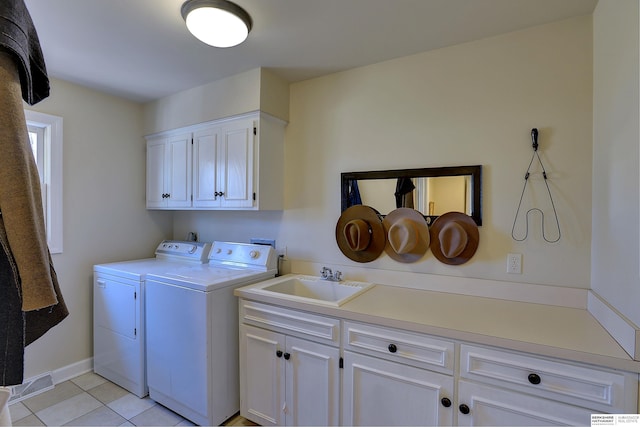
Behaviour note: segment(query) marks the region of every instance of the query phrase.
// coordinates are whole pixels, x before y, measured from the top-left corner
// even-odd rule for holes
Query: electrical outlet
[[[514,274],[522,274],[522,254],[511,253],[507,255],[507,273]]]
[[[287,257],[287,246],[283,246],[278,250],[278,254],[284,258],[286,259]]]

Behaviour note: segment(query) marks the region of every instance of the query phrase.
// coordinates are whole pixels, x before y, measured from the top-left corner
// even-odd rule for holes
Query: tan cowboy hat
[[[432,224],[430,229],[431,235],[431,250],[436,258],[443,263],[451,265],[460,265],[472,258],[476,251],[479,243],[479,233],[477,225],[471,217],[463,213],[457,212],[449,212],[438,217]]]
[[[336,225],[336,240],[339,247],[343,254],[352,260],[363,263],[373,261],[382,253],[386,241],[385,234],[379,214],[376,210],[371,207],[363,205],[355,205],[343,211]]]
[[[427,223],[423,215],[419,212],[410,208],[398,208],[386,215],[382,222],[387,238],[387,243],[385,247],[385,252],[393,259],[400,262],[407,263],[415,262],[422,258],[429,248],[430,240],[430,235]]]

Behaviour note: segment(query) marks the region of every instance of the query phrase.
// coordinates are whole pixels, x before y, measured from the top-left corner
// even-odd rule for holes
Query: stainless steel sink
[[[270,293],[285,299],[302,301],[334,306],[339,306],[361,294],[371,288],[374,284],[365,282],[344,281],[336,282],[321,279],[320,277],[312,276],[294,275],[296,276],[284,276],[280,280],[276,279],[271,280],[264,286],[254,288],[254,290],[263,293]]]

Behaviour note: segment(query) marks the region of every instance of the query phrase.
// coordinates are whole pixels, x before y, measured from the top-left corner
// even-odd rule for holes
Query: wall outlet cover
[[[522,254],[511,253],[507,255],[507,273],[512,274],[522,274]]]

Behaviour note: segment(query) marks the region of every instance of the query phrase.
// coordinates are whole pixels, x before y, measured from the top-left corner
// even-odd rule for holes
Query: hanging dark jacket
[[[0,298],[3,302],[0,308],[0,386],[21,384],[23,374],[22,363],[25,346],[30,344],[60,322],[69,314],[62,296],[47,244],[38,172],[29,143],[22,101],[33,104],[49,96],[49,82],[36,32],[23,0],[1,0],[0,6],[0,220]],[[20,302],[19,313],[16,309],[16,301]]]

